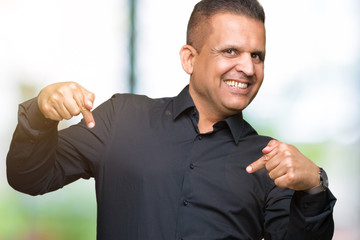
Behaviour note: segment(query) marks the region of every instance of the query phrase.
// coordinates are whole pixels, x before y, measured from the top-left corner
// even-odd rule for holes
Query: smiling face
[[[262,83],[264,75],[265,41],[265,31],[264,24],[260,21],[246,16],[227,13],[219,13],[211,17],[208,24],[201,24],[205,27],[209,27],[208,35],[203,42],[201,49],[197,50],[191,46],[187,45],[182,48],[181,53],[189,58],[182,58],[182,62],[184,70],[191,75],[189,88],[190,94],[195,104],[201,115],[206,118],[213,118],[217,120],[223,119],[231,115],[238,113],[248,106],[256,95]]]

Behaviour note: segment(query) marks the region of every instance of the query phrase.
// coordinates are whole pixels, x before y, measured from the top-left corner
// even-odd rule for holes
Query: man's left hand
[[[256,161],[249,165],[245,170],[249,173],[253,173],[264,167],[267,169],[270,177],[278,187],[291,189],[301,191],[310,189],[320,184],[319,173],[319,167],[306,157],[295,147],[291,145],[274,140],[271,140],[268,144],[262,151],[264,155]]]

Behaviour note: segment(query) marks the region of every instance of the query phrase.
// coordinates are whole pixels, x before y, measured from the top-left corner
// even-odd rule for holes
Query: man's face
[[[206,112],[215,116],[223,118],[232,115],[241,111],[251,102],[256,95],[262,83],[264,75],[265,41],[265,29],[262,22],[245,16],[227,13],[223,13],[212,16],[208,25],[211,29],[209,36],[205,37],[201,50],[195,54],[193,61],[193,70],[191,75],[189,91],[196,105],[200,112]]]

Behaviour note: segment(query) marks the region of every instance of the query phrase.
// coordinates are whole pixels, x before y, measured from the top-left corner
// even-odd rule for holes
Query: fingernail
[[[267,146],[267,148],[266,146],[263,150],[267,151],[271,149],[271,148]]]
[[[253,168],[250,166],[249,165],[246,169],[247,172],[250,173],[252,172]]]
[[[95,126],[94,122],[90,122],[88,125],[89,128],[93,128]]]
[[[88,106],[91,108],[93,107],[93,105],[91,101],[88,100],[86,101]]]

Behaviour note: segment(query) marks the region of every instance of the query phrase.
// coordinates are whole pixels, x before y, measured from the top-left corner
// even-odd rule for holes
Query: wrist
[[[328,178],[326,172],[321,168],[319,168],[319,178],[320,184],[310,189],[304,191],[309,194],[314,194],[325,191],[328,187]]]

